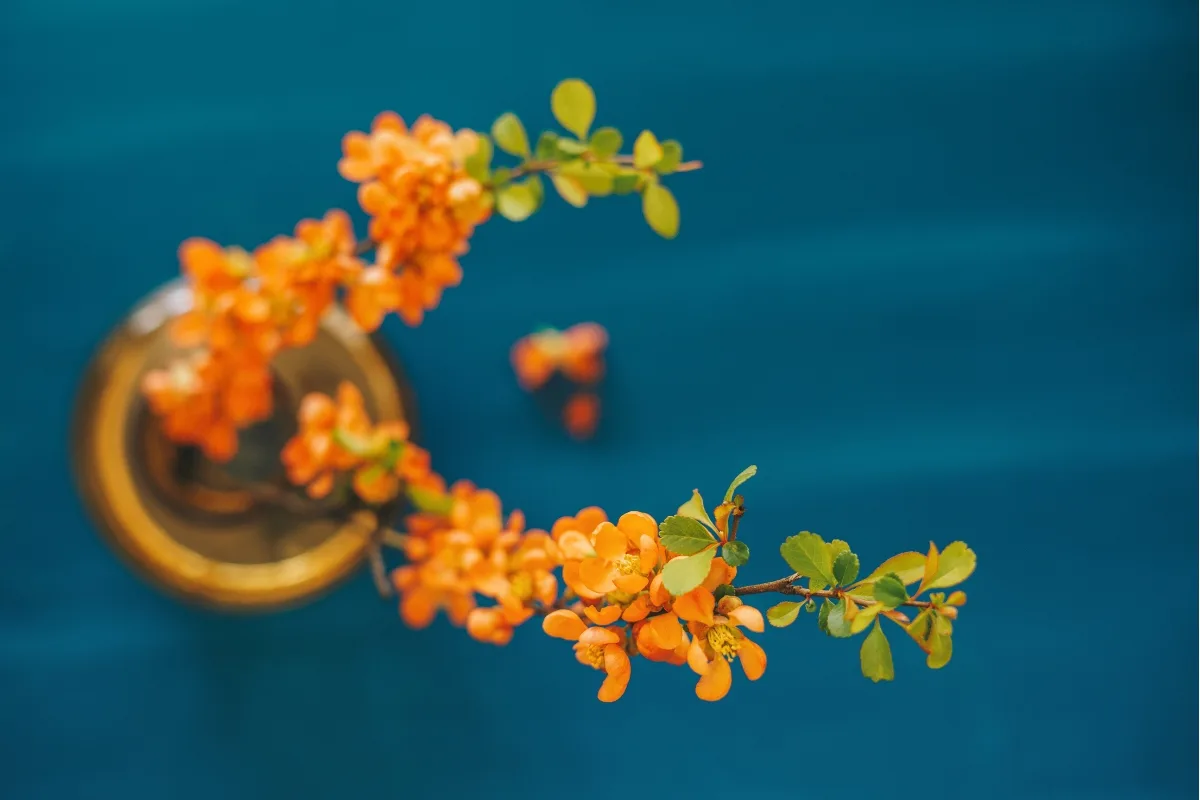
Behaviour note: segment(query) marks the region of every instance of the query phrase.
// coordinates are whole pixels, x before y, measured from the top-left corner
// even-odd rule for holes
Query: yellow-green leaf
[[[827,632],[835,638],[847,638],[852,636],[850,619],[848,617],[849,607],[847,602],[844,598],[842,601],[832,605],[826,620]]]
[[[708,575],[709,569],[716,550],[716,546],[712,546],[707,549],[690,556],[678,556],[667,562],[662,571],[663,585],[670,594],[677,597],[687,593],[701,584]]]
[[[716,531],[716,525],[710,517],[705,507],[703,499],[698,490],[694,489],[691,499],[679,507],[677,514],[686,517],[705,523],[711,530]]]
[[[608,158],[619,152],[623,143],[623,137],[617,129],[610,127],[604,127],[593,132],[590,139],[590,148],[593,154],[600,158]]]
[[[659,160],[654,166],[655,170],[661,174],[669,174],[675,171],[679,166],[682,161],[683,150],[679,142],[672,140],[668,140],[661,143],[663,154]]]
[[[490,138],[481,134],[477,139],[477,148],[466,160],[464,164],[465,169],[469,176],[480,182],[486,182],[489,176],[490,166],[493,156],[493,146]]]
[[[525,181],[505,185],[496,192],[496,209],[503,216],[511,221],[518,222],[525,220],[537,210],[541,201],[540,182]]]
[[[558,143],[559,135],[552,131],[544,131],[540,135],[534,151],[535,157],[539,160],[546,161],[555,160],[559,154]]]
[[[899,554],[888,559],[859,583],[860,585],[872,583],[884,575],[894,572],[904,584],[908,585],[920,581],[924,573],[926,558],[921,553],[913,552],[907,552]]]
[[[559,173],[575,180],[590,196],[604,196],[613,192],[614,175],[602,167],[577,160],[563,164],[558,170]]]
[[[439,515],[448,515],[453,507],[453,499],[451,495],[409,485],[405,488],[407,496],[413,507],[419,511]]]
[[[950,662],[952,654],[952,629],[950,621],[939,615],[934,615],[931,633],[928,642],[927,666],[932,669],[940,669]]]
[[[926,589],[948,588],[963,582],[972,574],[976,566],[976,555],[963,541],[956,541],[947,546],[939,555],[936,571],[932,580],[925,585]]]
[[[833,566],[833,574],[839,586],[846,586],[853,583],[858,573],[860,564],[857,555],[847,549],[838,553],[834,559]]]
[[[552,92],[551,106],[554,116],[563,127],[582,139],[586,139],[588,131],[595,117],[596,109],[596,100],[592,88],[584,81],[577,79],[568,79],[559,83]]]
[[[751,465],[736,476],[729,486],[724,496],[724,502],[730,502],[738,488],[757,473],[757,469],[756,465]]]
[[[530,154],[530,147],[526,132],[520,120],[515,114],[508,112],[500,116],[493,124],[491,132],[492,137],[499,148],[509,154],[528,158]]]
[[[896,608],[909,599],[904,584],[893,574],[889,574],[878,579],[874,584],[873,594],[875,599],[889,609]]]
[[[924,591],[937,574],[939,562],[939,553],[935,543],[931,541],[929,551],[927,555],[920,585],[916,593],[919,594]]]
[[[880,604],[876,603],[865,606],[854,617],[851,623],[851,633],[856,635],[866,629],[885,608]]]
[[[822,581],[828,585],[834,582],[832,571],[832,560],[829,549],[819,535],[809,532],[802,532],[786,539],[780,549],[781,554],[790,567],[798,574]]]
[[[840,553],[850,551],[850,547],[847,542],[839,539],[834,539],[826,545],[830,549],[831,558],[836,561],[836,559]]]
[[[785,601],[777,604],[767,610],[767,619],[770,625],[777,627],[786,627],[795,622],[804,603],[800,602]]]
[[[550,178],[552,183],[559,194],[566,202],[575,207],[582,208],[587,204],[588,193],[578,181],[571,177],[560,174],[551,174]]]
[[[636,139],[634,145],[634,165],[641,169],[653,167],[664,155],[663,149],[654,134],[648,130],[643,130]]]
[[[877,619],[870,634],[864,639],[860,652],[860,662],[863,675],[874,682],[885,681],[890,681],[894,679],[894,667],[890,645]]]
[[[661,544],[669,553],[681,555],[691,555],[699,552],[715,542],[713,534],[695,519],[684,515],[667,516],[659,525],[660,539]]]
[[[668,189],[658,184],[647,185],[643,195],[643,213],[648,224],[657,234],[667,239],[674,239],[678,232],[680,223],[680,218],[678,206],[674,197]]]
[[[622,195],[630,194],[636,190],[639,182],[639,177],[638,173],[631,171],[623,171],[613,175],[613,186],[612,190],[613,194]]]

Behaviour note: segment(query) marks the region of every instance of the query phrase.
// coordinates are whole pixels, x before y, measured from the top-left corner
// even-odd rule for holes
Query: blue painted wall
[[[1196,9],[1182,0],[752,2],[432,3],[368,0],[7,0],[0,11],[0,252],[9,304],[0,319],[0,356],[15,381],[0,398],[0,502],[5,510],[0,593],[0,788],[10,798],[628,797],[638,783],[659,797],[845,796],[904,776],[891,797],[1194,797],[1196,768]],[[746,463],[759,464],[743,532],[755,553],[747,578],[777,577],[776,543],[802,527],[851,541],[867,561],[934,540],[968,539],[982,558],[948,669],[929,673],[913,648],[898,648],[896,684],[873,686],[857,675],[857,647],[799,628],[763,635],[771,662],[763,682],[739,683],[717,708],[694,699],[690,673],[639,663],[625,700],[609,707],[593,699],[598,677],[534,629],[495,651],[444,625],[409,632],[363,577],[313,606],[275,618],[229,619],[179,607],[142,586],[99,543],[67,481],[65,426],[75,385],[93,346],[136,299],[174,274],[176,243],[192,234],[250,246],[355,196],[334,170],[341,135],[386,108],[480,128],[508,108],[545,126],[551,86],[575,74],[595,84],[602,122],[679,138],[706,170],[674,181],[685,219],[679,240],[663,243],[644,228],[632,199],[576,211],[556,203],[524,226],[496,221],[479,232],[462,283],[419,330],[388,326],[424,400],[426,440],[443,472],[492,487],[542,525],[587,503],[668,513],[696,484],[713,492]],[[579,447],[545,424],[510,376],[505,345],[537,323],[567,324],[590,318],[608,325],[612,338],[607,417],[595,443]],[[638,761],[644,744],[680,739],[676,765]]]

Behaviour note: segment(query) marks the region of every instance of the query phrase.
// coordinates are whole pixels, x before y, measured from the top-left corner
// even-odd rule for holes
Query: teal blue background
[[[751,2],[428,3],[370,0],[7,0],[0,11],[0,247],[9,306],[0,319],[0,354],[11,380],[0,399],[0,501],[4,510],[0,607],[0,794],[17,798],[626,797],[644,788],[653,797],[1194,797],[1196,772],[1196,6],[1183,0]],[[566,645],[525,629],[507,649],[489,649],[446,625],[408,631],[362,576],[315,605],[276,617],[227,618],[178,606],[142,585],[101,545],[68,483],[66,426],[75,387],[94,345],[140,296],[176,274],[176,244],[191,234],[251,246],[333,206],[353,207],[355,191],[335,173],[341,135],[385,108],[481,128],[506,109],[543,128],[554,82],[577,74],[597,88],[601,123],[678,138],[706,169],[672,181],[684,213],[680,239],[665,243],[646,230],[633,199],[612,199],[580,212],[555,202],[526,225],[495,221],[478,232],[463,281],[419,330],[387,326],[423,400],[425,439],[443,473],[492,487],[541,526],[588,503],[667,514],[697,485],[713,495],[746,463],[758,463],[743,531],[753,553],[747,580],[780,576],[777,542],[801,528],[849,540],[866,561],[964,537],[981,556],[948,668],[933,673],[896,637],[897,682],[873,686],[858,675],[857,644],[827,640],[810,624],[762,635],[771,663],[756,685],[739,679],[721,706],[698,702],[689,671],[638,662],[626,698],[612,706],[594,700],[600,676],[577,665]],[[506,346],[535,325],[597,320],[611,330],[611,374],[601,435],[581,446],[544,421],[511,377]]]

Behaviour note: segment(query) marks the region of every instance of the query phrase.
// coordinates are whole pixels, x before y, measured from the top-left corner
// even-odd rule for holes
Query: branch
[[[794,574],[787,577],[769,582],[734,588],[734,595],[741,596],[774,592],[787,595],[799,596],[807,598],[841,599],[844,595],[853,593],[843,588],[836,588],[814,591],[794,584],[794,582],[802,578],[800,574]],[[932,605],[929,601],[921,601],[913,599],[909,599],[900,605],[921,608],[926,608]]]

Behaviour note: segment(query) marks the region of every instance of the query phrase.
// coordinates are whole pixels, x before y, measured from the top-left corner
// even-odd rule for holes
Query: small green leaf
[[[584,81],[577,79],[567,79],[557,85],[551,94],[551,106],[554,116],[563,127],[582,139],[586,139],[588,131],[595,117],[596,109],[596,100],[592,88]]]
[[[651,228],[663,238],[672,239],[677,235],[680,222],[679,210],[675,198],[667,188],[657,184],[646,186],[643,196],[643,211],[645,219]]]
[[[507,219],[514,222],[523,221],[537,211],[541,201],[541,182],[525,181],[505,185],[496,192],[496,210]]]
[[[839,539],[835,539],[830,542],[827,545],[830,551],[831,559],[835,560],[840,553],[850,551],[850,546],[844,541]]]
[[[875,603],[862,608],[856,615],[851,622],[851,633],[856,635],[866,629],[871,623],[885,608],[882,604]]]
[[[495,169],[492,173],[490,182],[491,186],[497,189],[501,188],[507,184],[511,179],[513,170],[505,167],[500,167]]]
[[[557,142],[559,138],[557,134],[552,131],[544,131],[540,135],[534,150],[536,160],[545,161],[554,160],[558,155]]]
[[[734,587],[728,584],[720,584],[713,593],[715,602],[726,596],[736,596],[736,591]]]
[[[619,130],[611,127],[602,127],[592,133],[590,140],[590,149],[595,156],[602,158],[608,158],[619,152],[623,143],[623,138]]]
[[[927,640],[932,630],[933,624],[933,610],[930,608],[924,608],[905,628],[906,632],[927,652],[929,651]]]
[[[860,659],[862,674],[874,682],[894,680],[894,667],[890,645],[877,619],[870,634],[864,639],[860,652]]]
[[[934,615],[932,629],[928,642],[927,666],[932,669],[939,669],[948,664],[952,656],[952,640],[951,635],[952,631],[949,621],[939,615]]]
[[[874,584],[873,594],[875,599],[889,609],[896,608],[909,599],[905,586],[895,574],[888,574],[878,579]]]
[[[742,541],[737,540],[726,543],[722,548],[722,556],[727,564],[734,567],[739,567],[747,563],[750,555],[749,547]]]
[[[873,582],[884,575],[891,573],[895,573],[905,585],[915,583],[923,578],[926,556],[913,551],[899,554],[888,559],[859,583],[864,584]]]
[[[676,597],[685,594],[700,585],[707,577],[711,563],[717,548],[714,546],[693,555],[676,557],[667,562],[662,571],[663,585],[671,595]]]
[[[662,147],[652,132],[644,129],[635,140],[634,149],[634,166],[640,169],[646,169],[652,167],[662,159],[664,152]]]
[[[633,193],[637,188],[639,180],[639,175],[634,172],[622,172],[613,176],[613,194],[622,195]]]
[[[815,601],[810,597],[805,603],[805,612],[810,613],[816,611],[817,605]]]
[[[933,580],[926,585],[925,589],[949,588],[965,581],[973,572],[976,566],[976,555],[963,541],[956,541],[947,546],[939,555],[937,568]]]
[[[856,554],[847,550],[838,553],[833,562],[833,574],[838,585],[845,586],[854,582],[859,570],[859,560]]]
[[[482,183],[487,182],[489,176],[490,166],[493,156],[493,146],[490,138],[481,134],[478,138],[478,144],[474,153],[466,159],[464,166],[469,176]]]
[[[556,145],[559,154],[568,158],[574,158],[587,152],[587,145],[574,139],[563,137],[557,140]]]
[[[559,174],[551,174],[550,179],[557,192],[569,204],[577,208],[582,208],[588,203],[588,193],[578,181],[568,176]]]
[[[695,519],[685,515],[667,516],[659,525],[660,541],[663,547],[670,553],[680,555],[691,555],[699,552],[714,543],[715,539],[712,533]]]
[[[786,539],[780,549],[783,558],[795,572],[803,576],[822,581],[828,585],[834,582],[832,571],[832,559],[828,548],[819,535],[809,532],[802,532]]]
[[[406,490],[407,497],[414,508],[421,512],[444,516],[449,514],[453,507],[454,501],[451,495],[433,491],[419,487],[408,486]]]
[[[697,489],[694,489],[691,500],[680,506],[677,512],[678,515],[697,520],[705,524],[712,530],[716,531],[716,525],[710,517],[705,507],[703,499]]]
[[[661,143],[663,154],[659,160],[654,166],[655,170],[661,174],[669,174],[674,172],[679,166],[682,161],[682,156],[683,152],[681,144],[674,140],[668,140]]]
[[[379,448],[370,440],[347,431],[339,427],[335,427],[332,434],[332,439],[335,444],[352,455],[362,458],[373,457]]]
[[[756,465],[751,465],[742,471],[730,484],[724,496],[724,502],[731,502],[735,493],[738,488],[757,473],[757,469]]]
[[[525,129],[517,116],[509,111],[499,117],[493,124],[491,131],[492,137],[499,148],[509,154],[528,158],[531,154],[529,143]]]
[[[853,635],[850,621],[846,619],[846,601],[844,600],[832,606],[827,617],[827,632],[832,636],[836,638],[848,638]]]
[[[823,600],[820,606],[820,610],[818,616],[818,626],[820,630],[829,635],[828,619],[830,615],[833,604],[827,600]],[[813,602],[810,597],[809,603]]]
[[[612,193],[614,178],[613,174],[598,166],[577,160],[565,163],[556,171],[573,179],[590,195],[597,196],[604,196]]]
[[[786,627],[795,622],[804,603],[791,601],[783,601],[768,609],[766,614],[769,624],[775,627]]]

